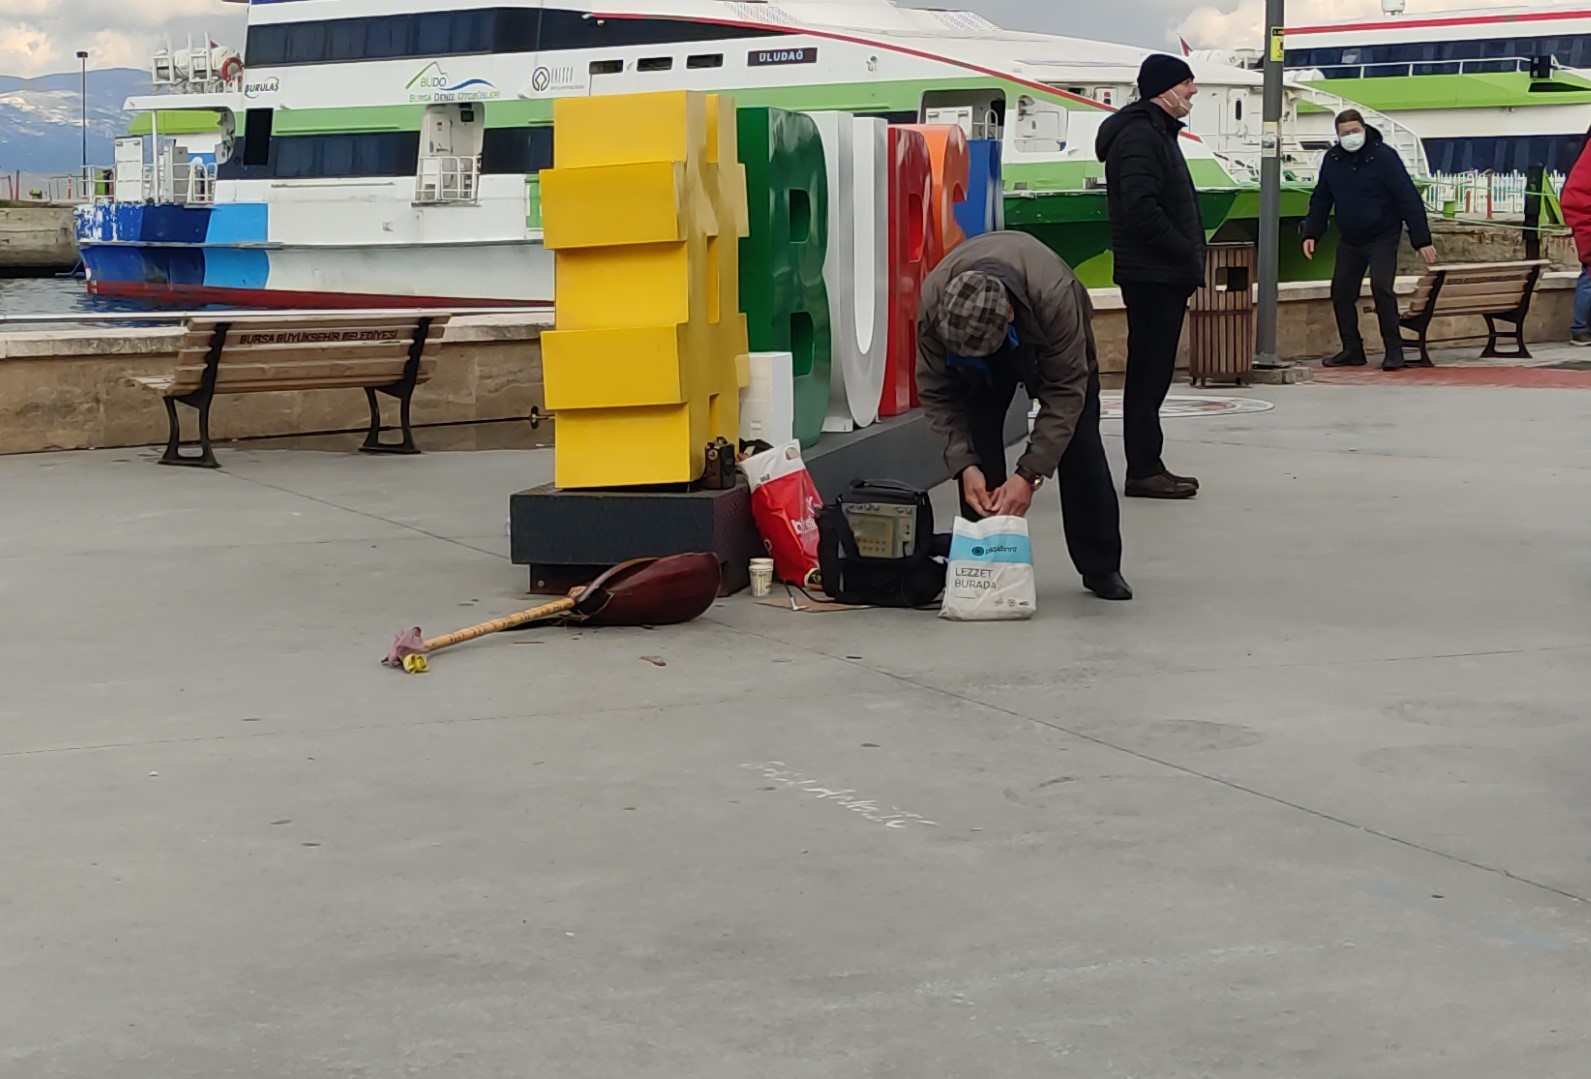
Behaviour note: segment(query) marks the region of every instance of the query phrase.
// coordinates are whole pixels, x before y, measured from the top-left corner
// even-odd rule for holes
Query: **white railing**
[[[1528,190],[1527,175],[1521,172],[1503,173],[1468,172],[1459,174],[1433,174],[1424,192],[1425,203],[1431,211],[1445,215],[1486,220],[1521,217],[1524,213]],[[1547,186],[1556,194],[1561,193],[1565,178],[1562,173],[1551,173],[1546,176]]]
[[[171,202],[178,204],[209,205],[214,203],[216,188],[216,167],[202,160],[190,160],[185,162],[177,161],[170,162],[169,191],[165,193]]]
[[[1430,174],[1429,161],[1422,141],[1413,130],[1393,117],[1344,98],[1320,86],[1295,83],[1288,86],[1288,91],[1295,99],[1305,101],[1334,115],[1350,107],[1360,112],[1366,123],[1373,125],[1380,131],[1384,139],[1399,155],[1409,172],[1419,179]]]
[[[479,159],[473,156],[440,156],[423,158],[419,161],[414,200],[416,204],[473,204],[478,201],[479,179]]]
[[[43,201],[61,203],[86,203],[94,201],[96,194],[105,192],[111,186],[105,170],[91,165],[87,170],[76,173],[43,176],[31,174],[16,174],[0,177],[0,201]]]
[[[1456,60],[1423,60],[1371,63],[1345,63],[1302,66],[1292,64],[1287,70],[1287,78],[1311,81],[1315,78],[1326,80],[1421,76],[1439,74],[1513,73],[1532,70],[1534,61],[1521,57]],[[1551,65],[1555,71],[1562,67],[1554,58]]]

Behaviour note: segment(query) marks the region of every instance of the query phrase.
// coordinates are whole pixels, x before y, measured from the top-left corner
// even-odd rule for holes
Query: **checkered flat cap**
[[[940,335],[950,352],[969,357],[983,357],[997,352],[1006,341],[1011,309],[1011,301],[1003,284],[995,277],[979,271],[966,271],[952,279],[943,295],[938,325]]]

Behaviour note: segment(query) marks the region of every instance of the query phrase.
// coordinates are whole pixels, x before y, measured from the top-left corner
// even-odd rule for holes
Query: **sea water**
[[[81,327],[87,324],[73,320],[74,315],[91,313],[96,314],[148,310],[133,301],[90,296],[81,278],[34,277],[30,278],[0,278],[0,332],[18,332]],[[47,323],[7,323],[2,320],[6,317],[25,314],[61,315],[60,321]],[[103,327],[139,325],[135,322],[95,321],[92,325]]]

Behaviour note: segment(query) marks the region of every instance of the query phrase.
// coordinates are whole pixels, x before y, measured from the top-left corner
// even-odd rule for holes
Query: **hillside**
[[[0,173],[17,172],[43,175],[76,172],[82,159],[80,72],[74,71],[28,79],[0,75]],[[89,163],[108,166],[112,160],[114,138],[126,133],[131,118],[121,110],[126,97],[150,92],[150,73],[137,69],[110,69],[88,72]]]

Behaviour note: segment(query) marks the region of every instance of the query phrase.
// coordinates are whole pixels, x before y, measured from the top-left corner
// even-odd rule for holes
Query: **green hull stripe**
[[[1051,96],[993,76],[790,87],[759,87],[728,90],[739,107],[771,107],[803,111],[886,112],[916,112],[925,92],[987,87],[1032,96],[1048,96],[1052,102],[1073,111],[1095,111],[1095,107],[1058,94]],[[419,130],[425,106],[421,104],[388,106],[277,110],[275,130],[283,133],[314,134]],[[553,98],[533,101],[501,99],[483,103],[487,127],[509,127],[552,122]]]
[[[1321,80],[1310,84],[1380,112],[1431,109],[1522,107],[1591,103],[1591,83],[1580,77],[1559,73],[1550,82],[1534,82],[1523,72],[1428,75]]]

